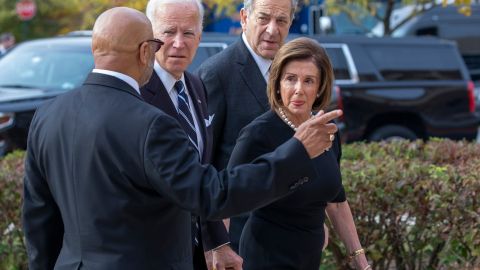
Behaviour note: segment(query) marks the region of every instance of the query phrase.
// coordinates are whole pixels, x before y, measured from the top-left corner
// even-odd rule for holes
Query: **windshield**
[[[93,57],[90,50],[90,46],[70,45],[72,44],[49,46],[50,45],[32,44],[26,43],[17,47],[0,60],[0,87],[9,87],[25,89],[32,88],[38,88],[46,90],[61,90],[65,91],[73,89],[81,85],[94,66]]]

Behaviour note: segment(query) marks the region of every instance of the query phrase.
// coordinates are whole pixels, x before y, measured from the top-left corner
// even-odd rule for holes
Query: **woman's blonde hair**
[[[324,48],[319,43],[312,39],[304,37],[300,37],[291,41],[282,46],[276,55],[271,65],[270,69],[269,80],[267,88],[267,94],[269,101],[272,110],[283,107],[285,107],[281,99],[280,90],[280,82],[286,65],[293,61],[300,60],[311,60],[317,68],[320,75],[320,83],[318,91],[318,96],[313,104],[312,110],[315,111],[326,108],[330,101],[334,78],[333,69],[329,58]]]

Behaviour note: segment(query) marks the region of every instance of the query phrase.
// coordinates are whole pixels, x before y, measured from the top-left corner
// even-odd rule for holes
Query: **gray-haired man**
[[[210,58],[202,64],[198,71],[208,93],[208,106],[210,117],[213,117],[212,123],[213,129],[213,155],[212,164],[218,169],[226,168],[240,130],[258,116],[269,110],[266,89],[269,69],[273,58],[286,39],[293,19],[297,0],[244,0],[244,8],[240,11],[241,23],[243,32],[241,39],[222,52]],[[245,216],[231,218],[229,231],[232,248],[238,252],[238,245],[243,226],[246,220]]]

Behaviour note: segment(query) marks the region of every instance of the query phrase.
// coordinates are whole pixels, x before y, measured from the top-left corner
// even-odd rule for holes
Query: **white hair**
[[[157,19],[155,15],[157,11],[157,10],[162,4],[169,3],[181,3],[194,4],[197,6],[199,18],[198,27],[199,25],[199,31],[201,32],[203,28],[204,7],[203,6],[200,0],[149,0],[146,9],[146,15],[151,22],[154,29],[155,30],[157,23]]]
[[[251,14],[252,10],[253,12],[253,7],[255,0],[244,0],[244,8],[247,12],[247,14]],[[298,0],[291,0],[291,18],[293,21],[295,11],[298,3]]]

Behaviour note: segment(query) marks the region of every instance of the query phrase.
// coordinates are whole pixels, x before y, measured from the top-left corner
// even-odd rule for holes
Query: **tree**
[[[63,34],[76,30],[82,30],[91,29],[97,16],[104,11],[109,8],[117,6],[127,6],[144,11],[148,0],[51,0],[39,0],[35,1],[37,8],[37,14],[31,21],[23,22],[17,17],[15,10],[16,0],[0,0],[0,5],[2,8],[0,11],[0,32],[4,32],[8,31],[13,33],[19,41],[27,39],[52,36]]]
[[[397,29],[416,16],[440,5],[444,7],[448,5],[454,5],[458,6],[458,11],[466,16],[471,15],[471,0],[457,0],[453,1],[443,0],[385,0],[381,1],[359,0],[345,0],[341,1],[335,0],[325,0],[326,9],[329,14],[345,13],[349,17],[351,21],[359,26],[362,26],[361,21],[370,15],[383,24],[384,36],[389,36]],[[392,25],[392,14],[397,5],[407,6],[411,7],[410,12],[398,22]]]

